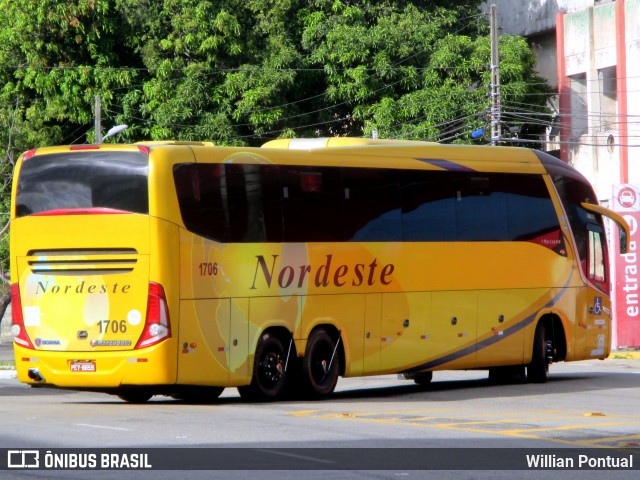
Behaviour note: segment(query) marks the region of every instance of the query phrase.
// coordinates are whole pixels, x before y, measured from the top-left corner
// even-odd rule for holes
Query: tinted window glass
[[[174,178],[182,217],[187,229],[199,235],[221,242],[226,242],[229,238],[229,226],[227,202],[226,179],[224,172],[224,165],[216,164],[184,164],[174,166]]]
[[[404,240],[409,241],[511,241],[534,240],[549,234],[560,234],[559,225],[553,205],[542,177],[536,176],[509,174],[478,174],[419,171],[415,172],[404,172],[405,178],[402,195],[402,205]],[[551,245],[555,247],[560,240],[556,237]]]
[[[344,233],[341,208],[343,195],[340,183],[340,169],[327,167],[281,167],[281,182],[283,201],[283,225],[285,242],[304,242],[339,241],[344,239]]]
[[[581,261],[585,264],[588,256],[588,235],[586,225],[590,223],[598,225],[599,221],[594,214],[584,209],[580,204],[584,202],[598,204],[597,199],[591,187],[579,179],[561,175],[554,175],[553,180],[566,213],[575,239]]]
[[[185,226],[196,233],[220,241],[245,242],[335,242],[354,241],[371,242],[394,241],[532,241],[564,254],[564,243],[555,210],[542,175],[492,174],[435,171],[401,171],[385,169],[372,169],[231,164],[219,165],[194,164],[175,167],[175,179]]]
[[[59,209],[107,208],[137,213],[148,214],[148,156],[140,152],[86,151],[79,151],[66,153],[37,155],[23,162],[18,182],[16,201],[16,217]]]
[[[443,172],[413,171],[411,172],[403,172],[404,178],[402,193],[402,207],[403,233],[405,241],[457,241],[456,212],[456,193],[450,172]]]
[[[396,171],[383,169],[370,169],[344,168],[342,174],[343,206],[341,210],[344,217],[344,242],[349,240],[366,242],[397,241],[402,240],[402,220],[400,198],[400,190]]]
[[[230,231],[230,241],[235,242],[282,242],[282,198],[279,179],[279,170],[277,166],[269,165],[255,165],[227,164],[226,169],[229,209]]]

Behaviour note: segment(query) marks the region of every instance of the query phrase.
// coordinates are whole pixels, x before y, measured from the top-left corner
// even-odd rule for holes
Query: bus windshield
[[[34,156],[23,162],[18,182],[15,209],[16,217],[54,211],[67,212],[90,209],[106,209],[144,214],[148,214],[148,156],[140,152],[108,151],[78,151]]]

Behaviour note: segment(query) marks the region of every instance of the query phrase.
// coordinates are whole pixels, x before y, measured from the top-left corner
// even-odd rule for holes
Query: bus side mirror
[[[619,234],[619,240],[620,254],[623,255],[627,253],[628,253],[629,249],[628,250],[629,240],[628,234],[626,230],[622,228],[618,228]]]
[[[628,224],[622,216],[604,207],[597,205],[584,202],[581,206],[588,211],[605,216],[617,224],[619,233],[619,251],[622,255],[629,252],[630,244],[630,229]]]

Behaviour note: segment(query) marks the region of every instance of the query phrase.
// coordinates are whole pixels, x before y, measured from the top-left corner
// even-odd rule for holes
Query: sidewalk
[[[0,365],[4,365],[8,362],[14,362],[13,343],[13,339],[11,333],[11,313],[10,308],[7,308],[8,315],[5,311],[5,316],[2,318],[0,326]]]
[[[622,349],[620,350],[613,351],[607,359],[640,359],[640,350],[637,349],[633,350]]]
[[[5,325],[5,319],[0,326],[0,366],[6,366],[6,362],[14,362],[13,341],[10,331],[10,321],[8,325]]]

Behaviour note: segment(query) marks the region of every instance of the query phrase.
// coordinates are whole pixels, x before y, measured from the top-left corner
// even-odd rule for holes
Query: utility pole
[[[102,141],[101,126],[101,97],[98,95],[96,95],[95,100],[95,112],[94,110],[95,120],[94,126],[95,132],[95,143],[99,145]]]
[[[493,3],[490,8],[490,29],[491,51],[491,82],[490,86],[491,90],[490,97],[491,95],[491,145],[497,145],[502,136],[501,127],[500,83],[499,70],[498,29],[497,20],[497,7]]]

